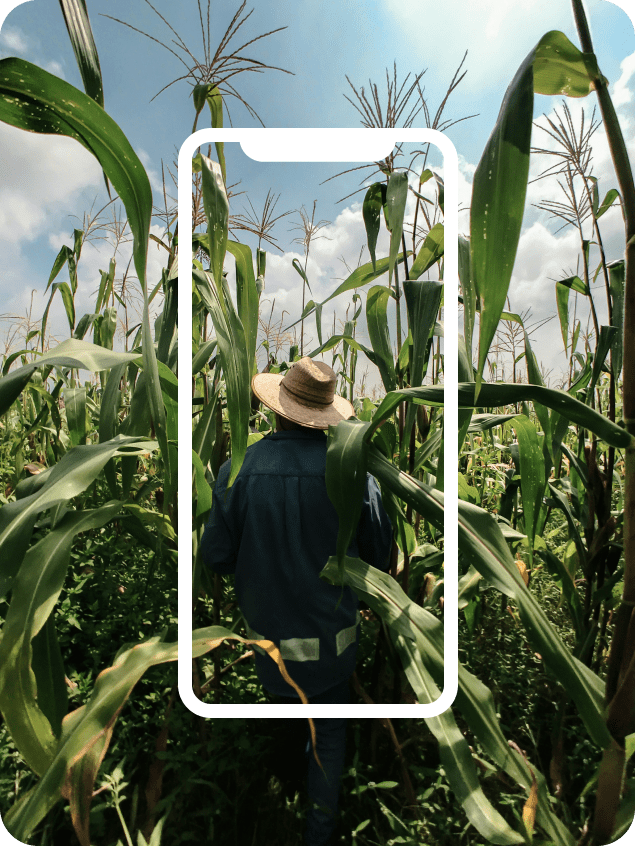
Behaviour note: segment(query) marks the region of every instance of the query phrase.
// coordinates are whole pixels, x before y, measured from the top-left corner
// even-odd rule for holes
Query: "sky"
[[[443,4],[422,0],[293,0],[255,0],[244,8],[253,12],[231,44],[239,44],[265,32],[287,27],[249,46],[248,55],[292,72],[247,73],[235,78],[236,88],[268,127],[359,127],[361,118],[345,95],[355,99],[346,77],[360,90],[375,81],[385,101],[386,70],[396,62],[399,83],[425,70],[420,82],[433,116],[464,54],[466,74],[447,102],[443,117],[459,121],[445,131],[459,154],[460,231],[468,235],[471,182],[506,89],[521,61],[546,31],[558,28],[577,44],[570,4],[561,0],[521,0],[512,4],[499,0],[448,0]],[[39,319],[45,304],[44,291],[55,256],[87,214],[94,214],[108,201],[96,160],[73,140],[28,134],[0,123],[0,353],[26,313]],[[176,176],[177,151],[192,129],[194,115],[190,85],[184,79],[157,93],[186,70],[175,54],[129,27],[135,27],[178,50],[165,18],[198,60],[203,56],[197,0],[154,1],[155,13],[145,0],[110,0],[87,3],[101,64],[107,112],[119,123],[149,173],[157,208],[163,205],[161,173],[165,170],[170,197],[177,197],[168,169]],[[282,251],[270,249],[264,296],[274,324],[284,326],[300,317],[302,283],[291,262],[303,254],[297,239],[300,207],[310,212],[316,199],[316,219],[329,222],[312,245],[307,271],[315,301],[327,297],[356,264],[365,241],[360,193],[338,204],[371,170],[321,183],[346,166],[263,164],[250,161],[239,149],[228,149],[228,184],[233,185],[232,214],[246,213],[250,202],[259,211],[269,188],[279,198],[275,214],[290,211],[272,230]],[[555,279],[575,273],[579,251],[578,234],[570,227],[557,232],[560,224],[534,205],[563,196],[555,178],[530,183],[520,244],[510,290],[510,308],[521,314],[530,309],[529,325],[555,315]],[[9,13],[0,30],[0,58],[15,55],[35,63],[81,88],[81,82],[58,3],[47,0],[28,0]],[[622,0],[624,8],[606,0],[588,1],[586,7],[600,68],[609,81],[627,142],[634,137],[635,43],[633,24],[624,9],[635,10],[634,0]],[[86,244],[79,267],[78,315],[91,311],[101,269],[106,270],[114,249],[111,237]],[[556,317],[533,335],[536,354],[556,385],[561,377],[565,361]],[[602,198],[616,183],[601,126],[594,135],[594,169]],[[602,234],[609,259],[621,258],[623,228],[618,208],[602,217]],[[240,2],[211,4],[211,42],[214,49]],[[536,96],[535,117],[539,124],[562,109],[561,99]],[[258,125],[236,98],[227,101],[233,126]],[[60,300],[51,308],[51,326],[58,341],[68,336],[68,329]],[[148,268],[150,285],[159,280],[165,252],[151,245]],[[594,104],[590,98],[567,101],[577,127],[582,107],[588,123]],[[351,294],[333,301],[338,332],[351,304]],[[126,270],[130,255],[129,242],[117,250],[117,278]],[[534,155],[531,176],[537,176],[553,160]],[[607,317],[600,283],[596,300],[600,322]],[[536,126],[533,145],[546,146],[549,137]],[[310,347],[318,345],[312,321],[307,329]],[[430,163],[441,172],[441,158],[433,149]],[[152,232],[160,238],[164,225],[155,218]],[[366,338],[362,311],[357,337]],[[324,322],[332,328],[333,314],[325,309]],[[586,330],[584,303],[576,307]],[[238,232],[236,236],[253,246],[253,239]],[[412,125],[425,126],[421,112]],[[378,255],[387,248],[385,238],[379,242]],[[198,128],[210,125],[203,112]],[[377,380],[369,367],[369,383]]]

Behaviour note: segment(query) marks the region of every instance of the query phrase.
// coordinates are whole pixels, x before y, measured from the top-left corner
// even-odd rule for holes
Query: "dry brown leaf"
[[[521,558],[517,557],[515,560],[516,565],[521,576],[521,577],[527,587],[529,583],[529,571],[526,566],[524,562]]]
[[[531,771],[532,781],[532,785],[530,789],[529,796],[523,808],[522,814],[522,818],[526,828],[529,833],[532,834],[534,829],[538,802],[538,786],[533,771]]]

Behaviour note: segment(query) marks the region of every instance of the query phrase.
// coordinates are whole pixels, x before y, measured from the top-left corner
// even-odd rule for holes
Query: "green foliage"
[[[102,275],[94,311],[79,318],[74,309],[84,233],[75,229],[73,249],[62,247],[49,276],[50,293],[35,350],[25,349],[6,357],[0,381],[0,610],[3,626],[0,647],[0,778],[3,818],[15,837],[41,843],[68,840],[71,825],[81,845],[214,843],[298,843],[304,819],[300,787],[277,762],[284,739],[268,721],[203,721],[180,706],[176,688],[177,443],[176,366],[176,230],[166,234],[167,268],[149,293],[145,267],[152,207],[149,180],[123,133],[104,110],[101,71],[83,0],[62,0],[62,8],[87,94],[19,58],[0,61],[0,119],[22,129],[72,136],[95,155],[125,206],[143,298],[141,327],[128,353],[113,351],[119,309],[114,260]],[[340,843],[530,843],[572,846],[586,829],[594,846],[622,833],[635,807],[632,644],[627,640],[633,563],[628,551],[633,440],[618,389],[632,334],[624,324],[629,289],[629,260],[598,264],[606,284],[610,318],[579,353],[580,325],[568,314],[571,291],[585,297],[596,316],[588,266],[593,244],[580,230],[584,271],[556,284],[556,304],[571,375],[566,391],[546,387],[521,316],[504,310],[524,209],[535,93],[583,96],[605,84],[587,44],[581,53],[562,33],[548,32],[521,65],[509,88],[474,178],[470,237],[458,240],[465,337],[460,338],[458,554],[459,580],[459,691],[452,709],[426,720],[353,720],[343,783]],[[319,344],[310,357],[332,350],[341,390],[355,403],[357,417],[329,431],[326,486],[341,519],[337,550],[322,576],[357,591],[365,604],[355,694],[360,702],[434,702],[443,682],[444,523],[443,462],[443,179],[426,168],[417,187],[435,176],[434,218],[424,212],[423,197],[413,192],[429,230],[406,253],[403,232],[409,177],[390,160],[366,194],[362,209],[371,261],[357,268],[320,304],[310,300],[296,324],[315,312]],[[218,162],[197,156],[207,231],[194,234],[192,371],[193,401],[193,686],[203,701],[265,702],[233,588],[203,571],[198,552],[218,468],[229,457],[233,481],[250,443],[272,430],[272,414],[253,405],[249,382],[257,368],[258,331],[267,255],[229,238],[230,204],[222,144],[216,144]],[[357,522],[366,472],[376,475],[395,530],[392,573],[382,574],[344,555]],[[523,334],[528,384],[483,383],[486,360],[501,319],[513,322]],[[380,402],[354,395],[358,355],[377,365],[387,394]],[[352,315],[342,333],[323,339],[322,307],[343,293],[352,293]],[[194,87],[195,124],[207,102],[213,127],[223,124],[223,97],[217,86],[207,81]],[[629,192],[610,188],[601,204],[596,180],[583,174],[597,241],[599,220],[618,197],[628,209]],[[45,351],[49,306],[59,292],[68,320],[70,339]],[[277,360],[264,342],[270,372],[284,372],[299,353],[292,344],[288,361]],[[389,256],[375,255],[383,214],[390,241]],[[366,315],[370,350],[354,336],[362,312]],[[159,294],[164,308],[151,329],[150,303]],[[480,342],[476,369],[471,359],[477,312]],[[236,268],[235,297],[226,278],[229,255]],[[98,374],[91,383],[78,384],[80,369]],[[397,332],[392,341],[388,327],[394,307]]]
[[[592,87],[595,59],[582,54],[561,32],[554,31],[546,34],[521,64],[505,95],[496,125],[489,139],[474,176],[472,195],[470,232],[471,260],[470,265],[481,314],[477,376],[477,392],[480,386],[486,359],[505,304],[520,234],[526,194],[533,112],[533,93],[560,94],[577,97],[588,95]]]

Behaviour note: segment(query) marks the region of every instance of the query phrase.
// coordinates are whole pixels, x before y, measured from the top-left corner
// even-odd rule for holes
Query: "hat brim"
[[[332,404],[324,408],[306,406],[295,400],[280,387],[284,374],[261,373],[256,375],[252,378],[251,387],[255,395],[263,404],[291,421],[308,428],[325,429],[355,415],[354,409],[351,403],[343,397],[335,395]]]

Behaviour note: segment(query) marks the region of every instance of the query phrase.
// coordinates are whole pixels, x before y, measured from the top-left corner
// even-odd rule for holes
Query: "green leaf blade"
[[[378,366],[383,383],[388,393],[396,388],[397,383],[391,346],[387,316],[387,305],[392,292],[387,287],[376,285],[368,290],[366,302],[366,308],[367,328],[372,347],[379,360]]]
[[[375,271],[376,261],[376,245],[380,229],[381,211],[386,202],[386,187],[385,183],[375,182],[368,188],[363,202],[362,211],[367,237],[367,243],[373,269]]]
[[[99,59],[88,16],[85,0],[59,0],[78,65],[86,93],[100,106],[104,108],[103,84]]]

